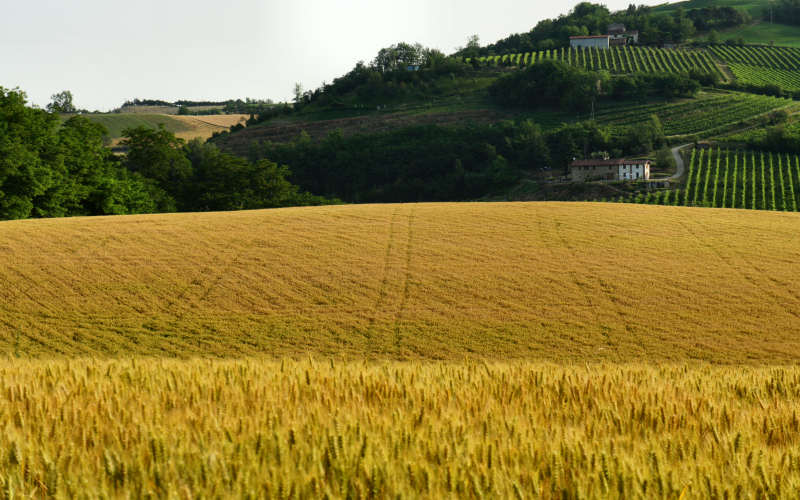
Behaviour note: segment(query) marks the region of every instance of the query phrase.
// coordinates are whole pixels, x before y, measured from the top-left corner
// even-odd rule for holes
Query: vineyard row
[[[797,212],[800,204],[800,156],[760,152],[735,152],[698,149],[691,153],[688,175],[685,188],[680,190],[655,191],[645,194],[639,194],[634,197],[614,199],[610,201],[665,205],[692,206]]]
[[[509,64],[523,67],[545,60],[558,60],[576,66],[592,70],[603,70],[615,73],[651,72],[666,73],[684,73],[694,70],[720,74],[719,70],[707,52],[675,49],[664,49],[649,47],[613,47],[609,49],[585,48],[565,48],[520,54],[508,54],[500,56],[492,56],[477,58],[480,63],[491,65]]]

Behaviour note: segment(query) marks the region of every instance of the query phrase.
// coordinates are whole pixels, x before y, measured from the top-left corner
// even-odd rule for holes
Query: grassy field
[[[794,361],[800,352],[797,335],[800,270],[791,264],[800,258],[799,215],[607,204],[437,204],[303,208],[219,214],[191,214],[0,222],[0,353],[20,357],[151,356],[303,356],[309,353],[347,358],[396,359],[530,358],[557,361],[662,361],[691,359],[724,362]]]
[[[96,114],[84,115],[89,119],[104,126],[108,131],[108,137],[112,144],[118,143],[122,136],[123,130],[143,126],[149,128],[157,128],[159,124],[163,124],[165,128],[179,137],[188,140],[196,138],[207,139],[215,132],[226,131],[232,126],[247,120],[248,115],[221,115],[189,116],[137,113],[115,113],[113,114]]]
[[[148,498],[401,498],[797,498],[800,493],[800,369],[631,365],[560,366],[530,363],[468,363],[451,364],[234,361],[187,361],[139,360],[100,362],[77,360],[44,362],[8,361],[0,363],[0,428],[0,484],[5,498]]]
[[[719,40],[736,39],[743,38],[746,44],[767,45],[773,43],[777,46],[800,47],[800,27],[775,23],[771,24],[767,22],[760,22],[758,23],[719,32]]]

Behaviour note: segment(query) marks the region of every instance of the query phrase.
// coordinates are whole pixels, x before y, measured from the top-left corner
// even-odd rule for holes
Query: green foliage
[[[80,116],[72,117],[59,128],[59,116],[26,106],[25,95],[20,91],[0,89],[0,219],[15,219],[33,217],[55,217],[81,215],[100,215],[151,212],[156,210],[153,199],[161,194],[157,188],[140,176],[128,173],[103,144],[104,128]]]
[[[512,73],[499,79],[490,87],[489,92],[493,99],[501,104],[534,107],[549,106],[557,106],[563,109],[583,111],[590,109],[593,102],[599,96],[599,89],[603,87],[603,83],[608,81],[609,77],[601,73],[594,73],[556,61],[549,60],[532,66],[523,71]]]
[[[71,92],[66,90],[51,96],[52,101],[47,106],[47,111],[54,113],[73,113],[77,111],[73,103],[73,96]]]
[[[58,115],[26,106],[25,93],[0,88],[0,219],[125,214],[181,210],[225,210],[307,204],[320,204],[327,201],[301,192],[287,181],[289,170],[270,162],[251,163],[219,152],[215,147],[193,143],[187,147],[170,132],[161,127],[156,130],[140,127],[128,130],[125,144],[130,150],[123,162],[104,146],[105,128],[81,116],[74,116],[61,125]]]
[[[734,146],[741,146],[749,149],[797,154],[800,153],[800,123],[791,123],[749,130],[726,138],[725,141]]]
[[[781,23],[795,25],[800,25],[800,0],[778,0],[775,6],[770,5],[770,9],[772,9],[772,14],[775,18],[780,20]]]
[[[324,203],[324,199],[299,192],[298,188],[287,180],[291,173],[288,168],[265,159],[252,163],[244,159],[220,152],[216,146],[193,140],[185,148],[186,157],[192,166],[192,176],[186,184],[185,197],[181,209],[196,211],[217,211],[268,208],[297,205],[316,205]]]
[[[444,94],[460,86],[469,86],[469,81],[461,77],[475,71],[470,65],[458,59],[446,57],[439,52],[431,49],[418,49],[423,54],[419,56],[399,55],[395,47],[391,50],[385,48],[372,64],[358,63],[350,72],[315,90],[302,93],[296,101],[294,111],[326,109],[351,109],[355,107],[370,107],[400,100],[427,99]],[[418,61],[419,69],[409,71],[405,61]],[[389,50],[389,55],[382,53]]]
[[[676,169],[676,163],[671,151],[667,148],[662,148],[657,151],[656,155],[655,164],[659,169],[672,170]]]
[[[184,142],[160,125],[155,131],[144,127],[139,127],[122,131],[126,137],[120,144],[128,149],[125,161],[126,168],[130,171],[152,180],[164,191],[174,199],[180,202],[188,198],[184,190],[192,174],[192,167],[183,150]],[[159,207],[160,211],[175,211],[175,205],[170,200],[165,198]]]
[[[545,60],[522,71],[511,73],[497,80],[489,89],[490,95],[498,104],[529,107],[558,107],[564,110],[587,112],[600,100],[618,99],[617,100],[643,99],[654,96],[666,99],[695,96],[700,88],[700,84],[687,76],[679,74],[651,74],[639,73],[630,75],[610,77],[607,73],[589,71],[554,60]]]
[[[302,188],[322,196],[339,198],[349,202],[385,202],[470,199],[479,197],[494,189],[506,187],[517,179],[516,158],[505,158],[507,154],[518,151],[527,159],[547,157],[547,150],[541,148],[543,141],[540,130],[533,126],[525,126],[517,137],[513,132],[514,126],[497,125],[454,128],[431,126],[418,126],[374,134],[345,137],[335,132],[316,144],[306,136],[287,144],[264,143],[252,149],[251,160],[267,159],[292,166],[291,180]]]
[[[320,142],[313,142],[308,135],[302,135],[293,142],[278,144],[267,142],[251,147],[250,161],[266,158],[292,168],[290,180],[304,189],[319,195],[338,198],[350,202],[399,202],[468,200],[505,193],[529,172],[550,169],[557,175],[576,157],[585,158],[597,151],[617,151],[621,154],[646,152],[655,143],[663,143],[663,137],[653,123],[627,128],[613,129],[625,136],[624,146],[612,134],[612,130],[590,121],[568,124],[546,131],[532,121],[522,120],[515,122],[502,122],[491,125],[439,126],[432,125],[408,127],[389,131],[345,137],[336,131]]]
[[[43,111],[27,107],[25,94],[16,90],[7,90],[0,87],[0,219],[13,219],[26,218],[32,215],[49,216],[52,205],[49,201],[48,192],[57,184],[58,178],[62,176],[64,167],[59,152],[57,132],[58,120],[56,116]]]
[[[719,28],[728,28],[742,25],[748,21],[748,17],[733,9],[724,7],[705,9],[687,12],[679,9],[668,14],[654,13],[650,7],[633,5],[619,12],[611,13],[606,6],[584,2],[579,4],[568,14],[555,19],[546,19],[541,21],[527,33],[515,34],[478,50],[469,46],[459,51],[457,55],[465,57],[490,56],[498,54],[521,53],[557,49],[568,45],[570,36],[608,34],[608,26],[613,23],[623,23],[629,31],[639,31],[639,43],[658,45],[665,43],[680,43],[687,40],[698,30],[704,30],[712,26]]]
[[[91,215],[95,214],[116,215],[136,213],[149,213],[158,211],[154,199],[164,195],[157,188],[140,176],[128,173],[111,153],[103,144],[103,139],[106,132],[103,127],[79,115],[67,121],[61,128],[59,135],[66,173],[55,191],[62,213],[52,212],[49,216],[66,215]]]

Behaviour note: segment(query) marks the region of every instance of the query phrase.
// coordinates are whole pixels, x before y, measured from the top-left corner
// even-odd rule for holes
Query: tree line
[[[699,31],[730,28],[751,22],[749,16],[736,8],[711,6],[687,11],[680,8],[669,14],[653,12],[651,7],[630,5],[627,9],[613,13],[604,5],[583,2],[577,5],[569,14],[553,19],[546,19],[541,21],[527,33],[514,34],[482,48],[474,37],[467,45],[456,53],[457,56],[470,58],[511,53],[524,53],[565,47],[569,45],[569,37],[574,36],[597,35],[607,34],[608,26],[614,23],[625,24],[627,31],[639,31],[639,43],[650,45],[660,45],[666,43],[682,43]]]
[[[249,209],[327,203],[331,201],[305,193],[289,182],[290,172],[287,167],[265,160],[254,162],[220,152],[214,145],[193,141],[187,144],[162,128],[155,130],[140,128],[127,130],[123,144],[130,149],[125,157],[116,156],[104,144],[105,128],[81,116],[74,116],[62,123],[59,114],[29,107],[24,92],[0,88],[0,219],[89,215],[110,215],[159,212]]]
[[[312,105],[314,109],[324,109],[351,108],[355,106],[368,106],[393,100],[413,98],[425,98],[442,94],[454,85],[454,80],[465,75],[474,68],[459,59],[445,56],[441,51],[424,47],[419,44],[401,42],[382,49],[370,63],[359,61],[351,71],[314,90],[304,91],[298,85],[293,108],[294,112],[300,112]]]
[[[800,25],[800,0],[779,0],[775,3],[770,2],[770,6],[765,7],[765,19],[772,21],[776,19],[779,23],[794,25]]]
[[[252,145],[249,155],[250,162],[268,158],[273,161],[291,166],[290,181],[317,195],[336,198],[353,203],[365,203],[469,200],[500,194],[533,172],[552,169],[555,173],[566,172],[567,165],[575,158],[586,158],[596,153],[608,152],[615,156],[647,153],[665,145],[664,128],[655,116],[648,122],[624,129],[601,126],[591,121],[569,124],[547,130],[529,120],[507,121],[494,124],[468,124],[461,126],[418,125],[395,130],[346,137],[337,130],[315,143],[306,133],[289,143],[264,143]]]
[[[555,60],[546,60],[530,66],[524,70],[510,73],[496,80],[489,89],[490,96],[499,104],[534,108],[544,107],[586,112],[590,110],[593,104],[601,100],[623,100],[638,99],[642,100],[652,97],[669,99],[679,97],[694,97],[701,87],[701,80],[706,84],[714,84],[716,80],[715,76],[697,72],[691,74],[669,73],[637,73],[613,76],[604,71],[591,71]]]

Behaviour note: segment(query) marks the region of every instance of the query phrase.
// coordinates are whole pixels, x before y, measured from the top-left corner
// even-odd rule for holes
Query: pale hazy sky
[[[260,0],[0,0],[0,87],[24,89],[31,102],[44,107],[53,93],[70,89],[79,108],[109,110],[129,98],[213,100],[248,97],[287,100],[296,81],[311,89],[350,70],[358,60],[370,61],[379,49],[400,41],[416,42],[450,53],[475,33],[485,45],[512,33],[527,31],[543,18],[555,17],[570,10],[578,1],[486,0],[306,0],[302,2]],[[612,0],[604,2],[612,11],[627,7],[630,0]],[[637,3],[655,5],[663,1],[641,0]]]

